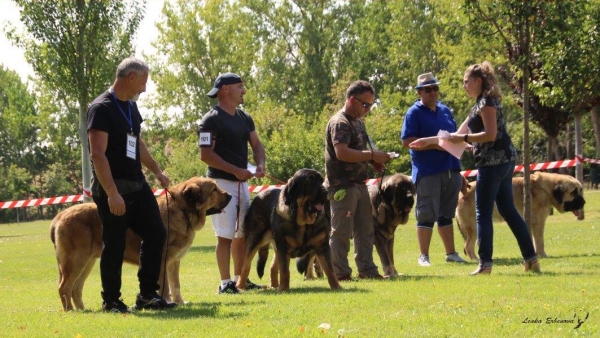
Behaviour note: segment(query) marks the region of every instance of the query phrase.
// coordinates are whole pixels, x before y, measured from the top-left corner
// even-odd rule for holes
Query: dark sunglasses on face
[[[437,86],[432,86],[428,87],[423,87],[422,90],[426,93],[437,92],[439,91],[439,87]]]
[[[354,98],[360,102],[361,102],[363,108],[370,108],[374,103],[375,102],[371,103],[370,103],[363,101],[357,97],[355,95]]]

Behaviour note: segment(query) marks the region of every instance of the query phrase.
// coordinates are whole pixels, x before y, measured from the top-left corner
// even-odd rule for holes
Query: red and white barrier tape
[[[551,162],[539,163],[534,163],[530,164],[530,170],[533,171],[561,168],[568,167],[572,167],[579,163],[587,162],[594,163],[600,163],[600,160],[597,160],[585,158],[585,159],[577,155],[576,158],[572,160],[563,160]],[[461,174],[466,177],[472,177],[476,176],[478,171],[476,169],[472,170],[461,171]],[[520,172],[524,172],[524,165],[520,164],[515,167],[514,173]]]
[[[90,188],[84,188],[84,194],[55,197],[3,202],[0,200],[0,209],[22,208],[34,206],[38,206],[71,203],[84,201],[84,196],[91,196]],[[530,165],[530,170],[534,171],[568,167],[572,167],[579,163],[585,162],[590,163],[600,164],[600,160],[596,159],[584,158],[577,156],[572,160],[564,160],[552,162],[538,163],[534,163]],[[256,186],[249,186],[250,193],[257,193],[272,188],[278,188],[283,185],[260,185]],[[472,177],[477,175],[477,170],[467,170],[460,173],[466,177]],[[369,179],[366,182],[367,185],[374,185],[379,182],[379,178]],[[159,196],[165,193],[165,189],[155,189],[153,195]],[[524,166],[521,164],[515,167],[515,172],[524,172]]]

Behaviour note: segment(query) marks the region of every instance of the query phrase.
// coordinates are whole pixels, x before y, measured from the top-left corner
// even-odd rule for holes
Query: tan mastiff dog
[[[160,292],[167,301],[173,301],[180,304],[184,303],[180,290],[179,274],[180,262],[190,247],[198,230],[202,229],[207,215],[218,213],[230,202],[232,196],[217,187],[216,183],[210,178],[194,177],[169,189],[170,194],[160,196],[157,200],[163,222],[168,231],[168,249],[163,251],[163,262],[159,280]],[[50,235],[55,247],[59,273],[59,295],[65,311],[73,310],[73,301],[77,309],[83,310],[82,292],[85,282],[102,250],[102,226],[94,203],[86,203],[73,206],[61,212],[53,219],[50,229]],[[129,229],[126,235],[125,262],[139,265],[139,258],[141,239]],[[166,252],[167,285],[163,286],[164,274],[164,256]]]
[[[583,188],[579,181],[571,176],[561,174],[537,172],[530,175],[531,187],[531,223],[529,227],[537,254],[541,257],[547,257],[544,242],[544,232],[546,220],[553,208],[562,213],[570,211],[580,220],[584,219],[583,207],[585,203],[583,196]],[[473,261],[478,258],[474,250],[476,239],[475,188],[476,183],[472,182],[463,185],[456,210],[456,216],[461,233],[465,240],[464,251]],[[523,215],[523,191],[524,179],[516,176],[513,180],[513,196],[515,205],[520,214]],[[503,220],[495,207],[494,214],[494,220]]]

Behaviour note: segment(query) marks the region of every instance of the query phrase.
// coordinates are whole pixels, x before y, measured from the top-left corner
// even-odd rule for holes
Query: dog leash
[[[267,174],[265,174],[265,178],[266,177],[279,183],[282,185],[286,185],[288,183],[286,182],[285,182],[274,177]]]
[[[386,168],[384,168],[383,172],[382,170],[381,179],[379,181],[378,186],[378,190],[380,190],[381,191],[383,179],[384,179]]]

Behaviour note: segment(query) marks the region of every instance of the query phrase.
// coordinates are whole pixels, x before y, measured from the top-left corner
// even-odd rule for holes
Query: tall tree
[[[338,66],[342,59],[350,57],[361,57],[343,47],[354,37],[349,34],[350,14],[354,8],[359,12],[364,5],[357,1],[345,2],[330,0],[302,1],[296,0],[285,1],[268,0],[241,0],[241,2],[250,13],[256,40],[261,45],[256,60],[257,71],[255,77],[258,90],[258,101],[268,100],[282,103],[286,108],[309,115],[319,113],[328,101],[328,97],[332,84],[346,72]]]
[[[116,65],[127,56],[133,55],[134,47],[131,42],[142,18],[145,1],[95,0],[56,1],[51,0],[13,0],[20,8],[21,20],[27,30],[21,34],[13,30],[8,33],[8,37],[25,50],[25,57],[32,66],[37,77],[49,88],[53,88],[57,99],[65,108],[66,112],[78,111],[79,135],[82,158],[82,178],[84,189],[88,189],[91,175],[86,126],[86,108],[92,98],[107,88],[114,78]],[[71,116],[60,117],[67,123],[72,123]]]
[[[249,88],[252,84],[251,72],[258,46],[250,26],[251,17],[240,9],[240,3],[217,0],[210,0],[199,2],[191,2],[184,0],[166,2],[162,10],[163,18],[157,25],[159,36],[153,43],[157,53],[148,57],[153,67],[153,79],[157,85],[157,96],[152,105],[155,110],[176,113],[175,123],[189,130],[195,122],[199,121],[202,113],[208,110],[213,102],[206,95],[218,75],[223,72],[236,72],[243,78]],[[164,123],[156,125],[165,128],[171,118],[163,114]],[[187,137],[179,132],[170,136],[183,140]]]
[[[38,125],[38,114],[35,108],[35,99],[28,91],[26,85],[22,83],[20,78],[16,72],[8,70],[1,66],[0,69],[0,167],[6,167],[13,165],[26,170],[32,174],[39,172],[40,168],[35,162],[39,157],[41,148],[38,137],[40,127]]]
[[[529,174],[530,152],[529,144],[530,90],[529,84],[532,76],[531,64],[534,47],[538,43],[539,32],[535,29],[541,29],[541,22],[544,18],[539,15],[538,8],[543,5],[541,0],[530,1],[508,0],[501,3],[484,0],[465,0],[465,12],[469,17],[469,21],[474,33],[484,36],[493,36],[504,44],[510,67],[506,70],[505,78],[514,78],[513,86],[516,87],[515,91],[522,94],[523,110],[523,162],[525,167],[524,172],[524,219],[529,224],[530,216],[530,203],[531,199]]]

